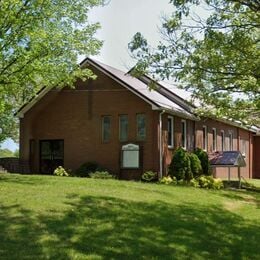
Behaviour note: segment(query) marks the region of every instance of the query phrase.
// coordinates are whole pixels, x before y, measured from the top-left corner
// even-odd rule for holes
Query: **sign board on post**
[[[230,180],[230,167],[237,167],[238,169],[239,189],[241,186],[241,180],[240,167],[245,167],[246,165],[246,163],[240,151],[226,151],[222,152],[216,152],[213,158],[211,158],[210,162],[213,167],[229,167],[228,176],[229,182]]]
[[[139,168],[140,166],[140,155],[139,157],[140,152],[139,145],[132,144],[129,144],[122,146],[122,154],[121,167],[124,168]]]

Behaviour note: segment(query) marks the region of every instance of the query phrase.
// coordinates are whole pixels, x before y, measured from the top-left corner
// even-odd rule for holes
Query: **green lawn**
[[[189,187],[180,187],[124,181],[85,179],[64,177],[15,175],[1,174],[0,179],[0,259],[131,259],[260,259],[259,245],[260,237],[260,226],[259,193],[240,191],[216,191],[197,189]]]

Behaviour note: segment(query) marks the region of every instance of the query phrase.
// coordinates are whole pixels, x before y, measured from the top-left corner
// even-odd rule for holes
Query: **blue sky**
[[[97,33],[98,38],[104,41],[104,43],[99,55],[94,58],[102,62],[123,70],[125,71],[131,67],[134,63],[129,54],[127,47],[133,36],[137,32],[141,32],[148,40],[152,45],[156,45],[160,39],[159,29],[162,16],[169,15],[173,10],[173,6],[169,4],[169,0],[111,0],[109,4],[103,7],[98,7],[91,10],[89,14],[89,20],[92,22],[100,22],[102,28]],[[7,148],[14,151],[19,146],[9,139],[0,146],[3,148]],[[80,57],[81,61],[84,57]]]

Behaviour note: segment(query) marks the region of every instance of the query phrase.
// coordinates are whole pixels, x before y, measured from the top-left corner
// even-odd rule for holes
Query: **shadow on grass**
[[[38,175],[34,174],[28,175],[19,174],[7,173],[2,173],[4,174],[0,174],[0,182],[11,183],[19,184],[24,185],[40,185],[44,184],[49,183],[50,179],[51,176],[52,178],[52,175]],[[37,178],[38,177],[40,178]]]
[[[247,222],[237,215],[219,208],[194,207],[194,205],[187,204],[180,206],[175,206],[162,202],[145,203],[106,197],[79,197],[73,194],[68,201],[70,209],[61,213],[53,211],[54,212],[37,213],[22,209],[17,205],[10,207],[0,206],[0,259],[50,258],[67,259],[88,257],[92,258],[107,259],[113,258],[118,259],[138,259],[143,257],[147,259],[154,257],[162,259],[172,258],[179,259],[199,258],[210,259],[240,259],[244,258],[251,259],[259,259],[259,253],[258,244],[260,239],[259,228],[257,224]]]
[[[242,202],[246,202],[255,204],[258,209],[260,208],[260,197],[259,193],[251,191],[239,190],[229,190],[228,192],[222,193],[222,196],[229,199],[233,199]]]

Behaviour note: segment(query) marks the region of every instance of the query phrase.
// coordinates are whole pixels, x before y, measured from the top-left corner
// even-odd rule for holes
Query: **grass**
[[[243,191],[217,191],[197,189],[189,187],[182,187],[111,180],[100,180],[63,177],[18,175],[2,174],[0,178],[0,259],[142,259],[259,259],[260,224],[259,193]]]
[[[258,188],[260,188],[260,179],[247,179],[247,183],[248,182]]]

